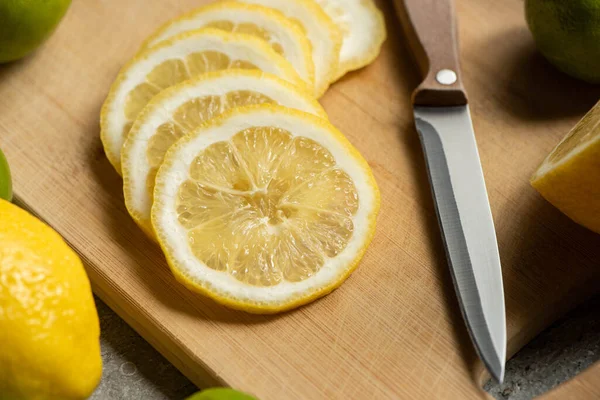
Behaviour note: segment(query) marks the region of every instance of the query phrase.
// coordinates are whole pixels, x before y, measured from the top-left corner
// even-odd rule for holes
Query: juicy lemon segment
[[[336,79],[342,76],[347,72],[361,68],[372,62],[377,56],[386,37],[386,32],[383,14],[375,5],[372,0],[315,0],[333,20],[342,32],[343,38],[338,71],[336,75]]]
[[[312,57],[315,69],[315,84],[317,97],[323,95],[329,86],[337,77],[340,52],[343,40],[341,30],[314,0],[237,0],[237,1],[250,4],[257,4],[277,10],[296,23],[301,27],[312,46]]]
[[[157,93],[166,88],[198,74],[232,68],[257,69],[276,75],[298,86],[304,87],[304,83],[287,61],[262,40],[249,35],[229,33],[207,28],[200,30],[181,34],[170,39],[139,54],[121,70],[103,106],[101,117],[101,137],[107,156],[117,171],[121,172],[120,154],[122,146],[137,115]]]
[[[379,191],[367,163],[345,138],[326,121],[309,114],[273,105],[234,109],[178,141],[167,153],[156,179],[152,220],[160,244],[176,277],[189,287],[231,307],[259,313],[278,312],[302,305],[326,294],[341,284],[354,269],[373,236],[379,204]]]
[[[243,4],[233,1],[222,1],[199,8],[173,20],[168,22],[156,31],[145,43],[143,47],[151,47],[181,33],[202,28],[213,28],[229,32],[248,34],[259,38],[267,42],[278,53],[284,56],[296,70],[301,78],[310,86],[314,86],[314,66],[310,43],[300,28],[278,11],[263,6]]]
[[[299,282],[311,277],[323,267],[326,257],[335,257],[346,247],[354,231],[352,218],[358,210],[358,193],[350,177],[336,165],[330,153],[315,141],[302,137],[293,138],[289,131],[271,127],[253,127],[239,132],[228,141],[214,143],[201,152],[190,167],[190,178],[180,186],[176,204],[180,224],[188,229],[188,242],[195,256],[208,267],[220,271],[227,271],[235,278],[247,284],[259,286],[272,286],[284,281]],[[211,238],[217,238],[216,245]]]
[[[153,232],[150,221],[150,212],[155,176],[169,147],[185,134],[190,133],[206,122],[232,108],[249,105],[268,104],[277,104],[325,117],[325,112],[310,93],[303,92],[289,83],[274,76],[255,70],[224,70],[203,75],[165,90],[151,101],[137,119],[123,147],[122,156],[125,201],[130,214],[145,232],[153,237]],[[204,166],[214,173],[211,164],[207,162]]]
[[[600,102],[569,132],[569,133],[554,149],[547,157],[531,179],[531,184],[543,197],[576,222],[600,234],[600,169]]]

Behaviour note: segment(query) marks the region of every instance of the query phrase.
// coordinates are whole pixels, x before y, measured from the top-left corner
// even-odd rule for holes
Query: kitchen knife
[[[453,0],[394,0],[407,39],[424,79],[413,94],[414,117],[424,153],[439,223],[460,307],[475,348],[481,359],[493,377],[499,382],[503,381],[506,353],[506,326],[503,287],[500,260],[494,226],[465,91],[462,85],[459,63],[456,21]]]

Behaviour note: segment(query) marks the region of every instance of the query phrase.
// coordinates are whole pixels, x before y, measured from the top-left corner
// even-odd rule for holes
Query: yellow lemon
[[[571,131],[555,148],[544,161],[531,179],[531,184],[551,203],[576,222],[600,234],[600,102],[571,130]]]
[[[278,11],[297,24],[305,33],[311,45],[315,72],[316,97],[322,96],[335,79],[338,72],[340,51],[342,44],[342,33],[340,29],[318,4],[313,0],[237,0],[245,3],[261,5]]]
[[[152,237],[154,236],[150,220],[150,213],[155,176],[169,147],[181,137],[192,132],[206,122],[235,107],[266,103],[277,104],[311,113],[326,118],[325,112],[316,100],[308,93],[272,75],[256,70],[230,69],[203,74],[192,80],[186,81],[165,90],[153,98],[140,114],[134,124],[122,149],[122,166],[125,202],[130,213],[139,226]]]
[[[341,30],[343,38],[339,59],[339,64],[336,78],[340,78],[347,72],[361,68],[371,63],[377,57],[386,38],[386,28],[383,14],[371,0],[315,0]]]
[[[231,33],[211,28],[204,28],[197,31],[184,32],[141,52],[122,69],[112,86],[101,113],[101,137],[107,157],[117,171],[121,174],[121,149],[137,116],[156,94],[165,89],[203,73],[228,69],[257,69],[270,73],[301,87],[306,86],[292,66],[282,55],[278,53],[264,40],[251,35],[239,33]]]
[[[101,362],[99,340],[99,323],[89,282],[80,260],[55,231],[25,211],[6,201],[0,199],[0,347],[0,397],[14,400],[23,399],[34,400],[59,399],[66,400],[87,398],[98,384],[101,374]]]
[[[156,178],[151,220],[159,242],[176,277],[186,286],[228,306],[256,313],[274,313],[300,306],[327,294],[340,285],[357,266],[373,236],[380,200],[379,190],[368,164],[348,140],[327,121],[314,115],[271,104],[232,109],[180,139],[168,151]]]
[[[247,34],[261,39],[268,43],[275,51],[289,61],[301,78],[310,86],[314,86],[314,66],[311,49],[311,44],[301,28],[278,11],[257,5],[243,4],[232,1],[222,1],[201,7],[168,22],[156,31],[145,43],[145,47],[152,47],[179,34],[203,28],[212,28],[230,32]]]

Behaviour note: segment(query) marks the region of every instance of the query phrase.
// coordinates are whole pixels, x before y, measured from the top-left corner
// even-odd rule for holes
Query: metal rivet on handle
[[[441,69],[436,75],[436,79],[440,84],[445,85],[451,85],[457,82],[457,76],[455,72],[449,69]]]

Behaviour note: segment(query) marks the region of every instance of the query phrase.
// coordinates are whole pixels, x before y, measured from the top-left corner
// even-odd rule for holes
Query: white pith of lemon
[[[276,52],[284,56],[292,65],[300,77],[310,86],[314,86],[314,67],[310,43],[300,28],[278,11],[258,5],[243,4],[235,1],[222,1],[204,6],[176,18],[166,23],[147,39],[143,47],[152,47],[181,33],[204,28],[213,28],[235,33],[242,33],[252,35],[264,40],[270,44]]]
[[[122,166],[125,201],[130,214],[144,231],[153,236],[150,217],[155,176],[167,150],[177,139],[231,108],[264,103],[276,104],[310,113],[326,118],[326,113],[310,93],[300,91],[298,88],[279,78],[256,70],[224,70],[205,74],[167,89],[154,97],[137,118],[122,149]]]
[[[136,117],[151,98],[162,90],[202,73],[231,68],[258,69],[275,75],[300,87],[305,87],[303,80],[299,77],[289,62],[274,50],[263,40],[250,35],[226,32],[215,29],[206,28],[200,30],[183,33],[140,53],[122,69],[112,86],[101,111],[101,137],[108,159],[120,174],[121,169],[120,160],[121,147]]]
[[[299,111],[271,105],[262,105],[231,110],[178,141],[170,148],[157,175],[151,222],[174,275],[186,286],[230,307],[258,313],[278,312],[299,306],[327,294],[341,284],[356,267],[373,236],[379,204],[379,192],[368,164],[346,138],[325,120]]]
[[[236,0],[244,3],[257,4],[277,10],[301,26],[312,46],[312,56],[315,68],[315,78],[316,96],[320,97],[337,77],[339,64],[339,59],[342,43],[342,31],[314,0]]]
[[[340,55],[338,71],[335,78],[341,77],[347,72],[361,68],[371,63],[377,56],[386,37],[385,22],[382,12],[376,7],[372,0],[315,0],[333,20],[342,31],[343,39]]]

